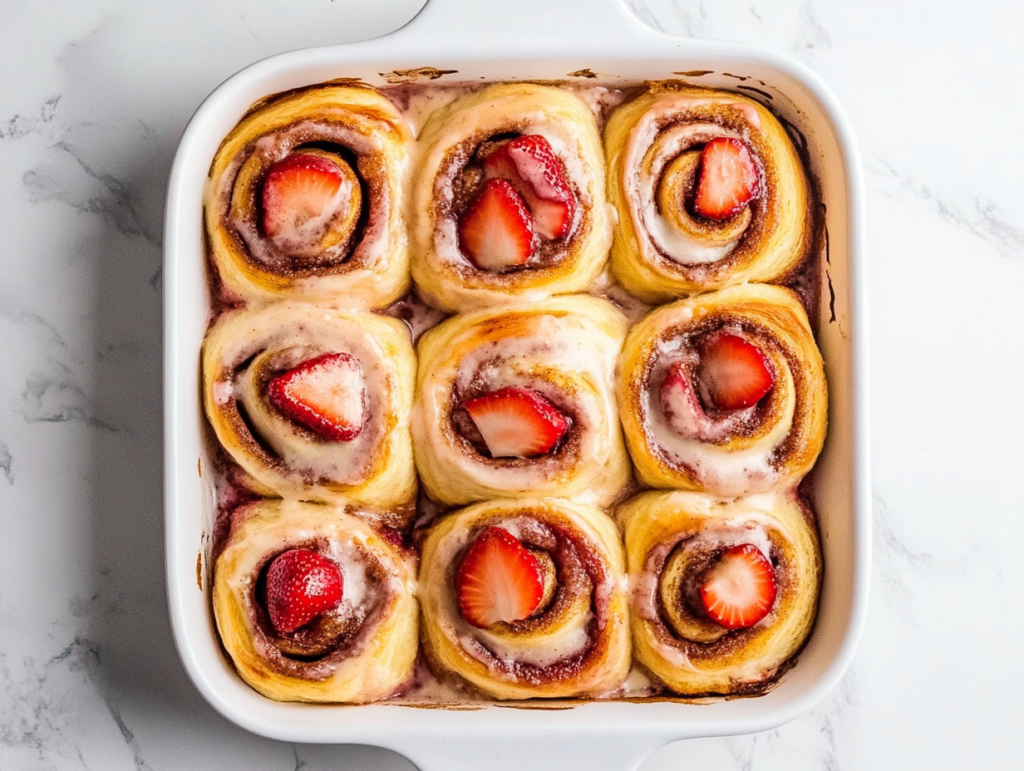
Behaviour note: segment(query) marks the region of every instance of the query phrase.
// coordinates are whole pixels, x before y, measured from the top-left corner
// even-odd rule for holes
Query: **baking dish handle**
[[[594,44],[619,43],[625,38],[660,36],[637,19],[621,0],[517,0],[513,3],[498,3],[487,0],[429,0],[420,12],[404,27],[388,36],[388,43],[402,49],[406,40],[413,51],[425,40],[438,52],[444,52],[444,40],[457,40],[460,53],[474,47],[482,59],[490,59],[513,42],[517,57],[535,47],[539,55],[549,56],[564,41],[584,40]],[[676,737],[659,737],[652,733],[628,733],[613,726],[593,726],[584,730],[537,733],[481,730],[479,734],[420,735],[389,745],[424,771],[566,771],[573,768],[591,771],[633,771],[658,748]]]
[[[399,750],[422,771],[567,771],[571,769],[585,769],[589,771],[635,771],[645,759],[668,740],[660,741],[650,735],[626,735],[619,731],[605,732],[597,730],[587,733],[570,733],[557,736],[518,734],[492,735],[488,738],[456,737],[419,738]]]
[[[463,50],[467,43],[478,48],[481,56],[492,58],[502,42],[515,41],[519,47],[526,45],[548,53],[561,41],[568,39],[583,39],[599,43],[603,41],[621,41],[624,35],[652,36],[657,34],[639,21],[625,5],[625,0],[518,0],[514,3],[497,3],[486,0],[429,0],[419,13],[404,27],[388,37],[437,41],[457,37]]]

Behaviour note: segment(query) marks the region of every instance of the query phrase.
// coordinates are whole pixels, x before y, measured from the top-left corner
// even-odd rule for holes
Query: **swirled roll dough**
[[[444,504],[455,505],[498,497],[560,496],[602,506],[614,500],[629,480],[631,469],[621,434],[614,397],[614,369],[627,321],[610,302],[587,296],[567,296],[548,299],[529,306],[480,311],[451,318],[424,335],[418,346],[420,365],[412,423],[418,473],[429,496]],[[572,420],[564,442],[540,458],[491,458],[481,452],[459,429],[460,405],[477,395],[507,387],[528,388],[542,395]]]
[[[411,194],[411,225],[414,244],[412,274],[418,290],[429,303],[452,313],[516,301],[533,302],[551,295],[583,291],[599,273],[606,262],[612,235],[613,215],[605,197],[601,141],[593,113],[581,98],[567,90],[526,83],[511,83],[491,86],[474,92],[437,111],[428,120],[419,138],[420,153]],[[534,259],[518,270],[501,272],[478,269],[459,249],[458,218],[464,205],[458,184],[481,144],[499,137],[532,134],[544,137],[563,164],[578,204],[578,219],[568,237],[547,244]]]
[[[613,689],[625,679],[631,663],[620,535],[613,521],[599,509],[562,500],[491,500],[442,518],[432,526],[423,545],[420,575],[420,598],[423,615],[423,640],[428,659],[436,670],[456,674],[496,700],[595,695]],[[480,629],[469,624],[460,616],[455,580],[464,552],[483,530],[494,525],[505,529],[536,553],[554,563],[558,583],[550,602],[527,619]]]
[[[788,289],[751,283],[697,296],[655,309],[631,330],[623,346],[619,390],[620,410],[626,441],[640,481],[649,487],[703,491],[727,497],[765,492],[772,488],[794,486],[812,468],[822,448],[827,428],[827,390],[822,361],[805,313],[796,295]],[[671,366],[679,361],[691,368],[702,338],[721,330],[741,337],[761,349],[775,378],[771,391],[753,406],[725,414],[706,414],[694,387],[687,421],[693,425],[690,435],[681,434],[665,414],[660,397],[662,385]]]
[[[379,535],[362,518],[333,507],[292,501],[264,500],[234,514],[235,526],[215,565],[213,605],[220,638],[243,680],[270,699],[288,701],[365,703],[389,697],[412,676],[418,645],[418,608],[415,596],[415,561]],[[287,635],[277,633],[270,622],[263,594],[263,572],[274,557],[291,549],[310,549],[338,564],[343,577],[342,604]]]
[[[329,303],[351,308],[382,308],[407,292],[410,283],[408,240],[403,211],[413,137],[404,119],[386,98],[369,87],[323,85],[287,93],[256,104],[224,140],[212,164],[204,195],[206,229],[213,266],[229,295],[248,301],[288,298]],[[346,172],[358,180],[352,204],[361,207],[352,238],[330,246],[320,253],[298,257],[285,251],[262,231],[260,189],[269,168],[297,150],[330,148]]]
[[[203,348],[203,384],[206,413],[221,445],[252,479],[252,489],[262,494],[328,502],[351,501],[384,509],[411,503],[417,487],[409,426],[416,363],[407,328],[396,319],[365,312],[336,310],[295,303],[277,303],[259,308],[236,310],[224,315],[209,332]],[[267,396],[267,383],[276,374],[291,369],[324,353],[347,353],[359,363],[364,385],[364,426],[352,441],[329,441],[292,421],[277,409]]]
[[[661,303],[686,295],[746,282],[774,282],[794,271],[806,257],[813,242],[813,210],[806,173],[788,136],[776,117],[754,100],[732,93],[671,84],[652,84],[647,92],[615,109],[604,131],[608,179],[608,199],[618,210],[618,226],[611,252],[612,271],[627,290],[648,303]],[[701,147],[717,137],[737,138],[749,148],[759,172],[760,194],[738,213],[721,223],[695,215],[687,209],[699,174]]]
[[[672,691],[684,695],[757,693],[773,684],[781,668],[800,649],[810,633],[816,613],[822,569],[820,550],[812,513],[794,492],[774,493],[727,501],[703,494],[683,492],[650,492],[641,494],[619,509],[618,518],[624,529],[631,596],[631,622],[635,659]],[[694,597],[702,574],[721,551],[737,544],[754,544],[773,565],[778,596],[768,616],[750,628],[726,630],[705,615]]]

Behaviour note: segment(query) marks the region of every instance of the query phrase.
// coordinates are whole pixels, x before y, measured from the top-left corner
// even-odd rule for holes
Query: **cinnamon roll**
[[[408,418],[411,407],[416,364],[408,332],[401,321],[372,313],[334,310],[296,303],[275,303],[261,308],[236,310],[224,315],[208,333],[203,350],[203,385],[206,413],[220,443],[235,462],[251,477],[251,488],[260,494],[326,502],[349,501],[384,509],[412,502],[417,488]]]
[[[776,487],[795,486],[812,467],[823,446],[827,422],[827,392],[822,361],[803,308],[794,292],[776,286],[749,284],[700,295],[654,310],[632,329],[623,346],[619,400],[624,433],[640,482],[650,487],[703,491],[726,497],[760,493]]]
[[[382,308],[405,293],[409,285],[409,258],[403,206],[412,135],[404,119],[387,99],[369,87],[323,85],[275,96],[256,105],[223,141],[214,159],[204,195],[206,229],[212,263],[229,298],[268,300],[282,297],[331,303],[354,308]]]
[[[583,291],[603,268],[611,241],[611,216],[605,197],[600,136],[593,113],[580,97],[564,89],[525,83],[492,85],[463,97],[431,115],[420,136],[421,149],[412,195],[413,278],[421,295],[431,304],[453,313],[516,300],[535,301],[551,295]]]
[[[598,509],[564,500],[499,500],[478,504],[438,520],[427,534],[422,551],[420,582],[424,646],[428,660],[439,673],[454,673],[494,699],[526,699],[538,697],[579,697],[603,693],[621,684],[631,664],[622,550],[618,530],[610,518]]]
[[[442,504],[457,505],[499,497],[559,496],[601,506],[613,501],[630,478],[631,466],[621,436],[614,395],[614,367],[627,324],[624,316],[609,302],[588,296],[564,296],[510,309],[480,311],[451,318],[424,335],[418,345],[420,364],[412,424],[419,476],[428,495]]]
[[[654,84],[642,95],[614,110],[605,129],[609,199],[619,211],[619,222],[611,252],[612,271],[627,290],[649,303],[661,303],[689,294],[746,282],[777,282],[797,268],[809,252],[814,235],[808,180],[791,140],[777,119],[757,102],[736,94],[668,83]]]
[[[820,550],[812,513],[794,491],[724,501],[704,494],[683,492],[650,492],[639,495],[620,508],[618,515],[624,530],[631,593],[631,625],[636,660],[669,689],[684,696],[759,693],[772,684],[809,635],[815,618],[822,570]]]
[[[213,603],[217,627],[224,645],[242,679],[271,700],[363,703],[388,698],[411,676],[418,647],[418,610],[414,594],[415,560],[381,536],[362,518],[333,507],[291,501],[263,500],[235,513],[232,531],[215,564]]]

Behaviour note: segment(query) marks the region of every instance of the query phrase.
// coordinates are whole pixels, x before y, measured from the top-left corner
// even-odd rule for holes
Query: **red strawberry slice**
[[[280,634],[287,634],[308,623],[321,614],[336,607],[341,601],[343,592],[343,580],[340,568],[335,562],[311,550],[305,549],[294,549],[279,554],[271,563],[266,574],[267,607],[272,625]]]
[[[533,221],[520,196],[512,186],[504,180],[494,179],[485,182],[480,191],[460,218],[458,231],[460,247],[479,269],[497,271],[526,263],[533,253]]]
[[[492,458],[531,458],[545,455],[562,439],[569,427],[569,419],[544,397],[538,393],[527,388],[509,387],[490,392],[467,401],[464,406],[483,438]]]
[[[325,230],[341,202],[339,193],[345,178],[335,163],[321,155],[294,153],[271,167],[264,182],[262,196],[264,233],[271,239],[283,238],[289,240],[306,237],[315,238]]]
[[[725,411],[744,409],[754,405],[774,386],[774,378],[766,358],[760,349],[743,338],[733,334],[720,332],[707,339],[702,347],[700,364],[697,371],[697,377],[701,387],[701,394],[714,409]]]
[[[364,385],[359,362],[347,353],[328,353],[304,362],[297,367],[276,377],[269,382],[267,390],[270,402],[287,417],[325,439],[333,441],[352,441],[362,432],[364,418]]]
[[[728,548],[722,553],[718,562],[708,569],[701,581],[700,594],[705,610],[715,622],[728,629],[750,628],[767,616],[774,604],[777,592],[774,570],[770,562],[754,544],[742,544]]]
[[[704,217],[715,220],[727,219],[737,213],[758,194],[760,185],[757,168],[749,150],[743,142],[732,138],[718,137],[707,143],[701,153],[699,178],[694,203],[695,212]]]
[[[486,177],[504,179],[512,183],[523,197],[533,216],[536,229],[541,238],[558,239],[567,235],[572,225],[576,208],[576,199],[570,186],[561,160],[556,156],[547,140],[540,135],[524,135],[501,145],[484,160],[484,169]]]
[[[521,542],[505,529],[498,527],[489,527],[481,533],[468,549],[456,577],[456,587],[460,613],[467,622],[478,628],[488,628],[499,622],[510,622],[525,619],[535,612],[543,596],[544,574],[540,562]]]
[[[662,410],[671,428],[677,433],[684,436],[699,436],[701,427],[698,423],[701,412],[693,382],[693,370],[689,363],[680,361],[671,366],[663,382],[660,394]]]

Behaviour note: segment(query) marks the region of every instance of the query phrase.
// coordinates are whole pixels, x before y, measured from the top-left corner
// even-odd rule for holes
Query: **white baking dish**
[[[177,648],[198,690],[226,717],[255,733],[288,741],[374,744],[400,751],[424,769],[547,767],[630,769],[660,745],[679,739],[760,731],[782,724],[807,710],[838,682],[852,659],[865,617],[870,555],[870,496],[868,467],[864,231],[861,168],[849,126],[831,94],[811,72],[786,57],[740,45],[670,38],[642,26],[618,0],[519,0],[515,7],[464,0],[433,0],[408,26],[386,37],[361,43],[295,52],[264,60],[240,72],[217,89],[198,110],[181,140],[170,182],[165,235],[165,395],[167,563],[169,600]],[[601,702],[560,710],[494,708],[460,711],[381,705],[354,707],[275,703],[259,695],[238,678],[219,646],[209,607],[208,553],[213,516],[210,481],[197,473],[205,453],[199,392],[199,352],[209,313],[202,231],[202,186],[218,144],[254,101],[273,93],[344,76],[383,86],[382,73],[425,66],[457,71],[452,80],[560,79],[587,68],[602,79],[645,80],[680,76],[692,82],[740,91],[761,99],[804,134],[827,211],[828,257],[819,326],[830,389],[830,429],[813,488],[826,566],[819,618],[807,647],[776,689],[763,696],[698,704]]]

